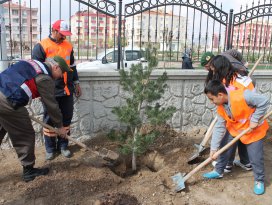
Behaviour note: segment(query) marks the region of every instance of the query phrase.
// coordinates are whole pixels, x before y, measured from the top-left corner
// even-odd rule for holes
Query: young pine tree
[[[141,132],[144,125],[155,126],[159,126],[165,124],[167,120],[171,118],[173,114],[176,110],[175,107],[162,108],[158,102],[167,87],[166,81],[167,79],[167,74],[165,71],[162,76],[161,76],[156,79],[150,79],[152,71],[157,65],[158,61],[154,54],[156,50],[146,49],[146,59],[148,62],[148,67],[143,68],[142,64],[132,65],[131,69],[130,71],[120,70],[120,83],[124,91],[126,91],[131,95],[126,100],[126,105],[119,107],[115,107],[112,112],[117,115],[118,119],[123,123],[127,125],[127,129],[125,133],[114,134],[113,132],[109,135],[112,139],[119,140],[121,145],[120,150],[123,154],[132,154],[132,170],[136,170],[136,157],[139,155],[144,153],[150,144],[154,142],[155,138],[159,136],[158,131],[154,130],[150,132],[146,133]]]

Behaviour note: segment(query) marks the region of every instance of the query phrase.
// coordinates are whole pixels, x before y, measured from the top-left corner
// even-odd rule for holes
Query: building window
[[[19,19],[18,18],[14,18],[13,21],[13,23],[19,23]]]
[[[18,10],[12,10],[12,15],[18,15],[18,13],[19,15]]]
[[[27,23],[27,19],[22,19],[22,23],[25,24]]]

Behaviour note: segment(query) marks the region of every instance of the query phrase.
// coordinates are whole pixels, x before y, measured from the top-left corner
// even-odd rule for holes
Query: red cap
[[[56,30],[61,34],[65,36],[70,36],[73,34],[69,31],[69,27],[68,25],[65,21],[61,20],[57,20],[56,22],[52,24],[52,28]]]

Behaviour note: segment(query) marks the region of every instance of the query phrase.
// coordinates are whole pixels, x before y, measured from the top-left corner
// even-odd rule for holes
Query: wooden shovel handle
[[[216,116],[210,125],[205,135],[205,136],[200,145],[204,147],[205,147],[206,144],[212,135],[212,132],[218,118],[217,116]]]
[[[215,156],[217,156],[221,154],[231,147],[234,143],[235,143],[244,135],[252,129],[250,128],[248,128],[242,132],[238,135],[231,141],[215,153]],[[210,157],[205,160],[205,161],[200,164],[190,172],[184,177],[184,183],[187,180],[194,174],[202,168],[214,160]],[[269,117],[272,113],[272,111],[270,111],[258,122],[260,122],[264,120]]]
[[[58,129],[55,128],[43,122],[36,118],[31,115],[28,116],[34,121],[38,123],[44,127],[50,129],[50,130],[55,132],[55,133],[59,134],[59,133]],[[66,135],[66,137],[68,140],[73,142],[83,148],[90,151],[91,149],[87,147],[88,146],[84,144],[71,137],[68,135]]]
[[[254,65],[250,72],[249,72],[248,76],[251,77],[257,66],[263,57],[263,55],[261,55]]]

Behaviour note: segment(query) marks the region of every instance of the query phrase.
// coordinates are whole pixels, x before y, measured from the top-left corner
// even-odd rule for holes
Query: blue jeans
[[[257,181],[264,182],[264,167],[263,146],[263,140],[259,140],[250,144],[245,144],[246,149],[248,154],[249,160],[252,166],[254,175],[254,180]],[[219,156],[217,160],[217,165],[216,163],[215,169],[219,174],[223,174],[225,168],[229,160],[232,155],[234,149],[235,151],[237,144],[238,143],[236,143],[226,151],[220,155]],[[220,147],[221,148],[232,140],[233,138],[227,131],[224,137],[221,142]]]
[[[73,95],[71,94],[70,96],[56,97],[56,99],[59,105],[63,118],[63,126],[65,127],[70,126],[73,115]],[[62,149],[66,149],[68,145],[68,140],[64,138],[60,137],[51,137],[44,135],[45,144],[46,152],[50,153],[61,150]],[[49,116],[45,107],[44,108],[44,122],[52,126],[54,126],[54,125]],[[70,133],[71,132],[68,132],[68,136]]]

